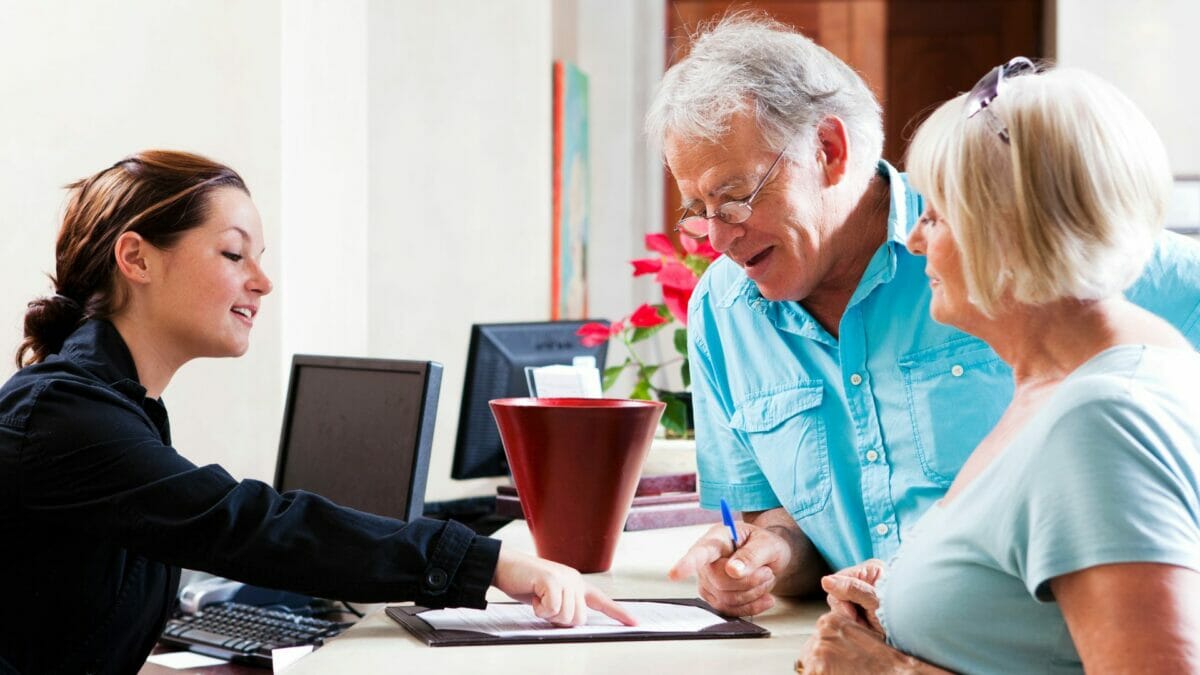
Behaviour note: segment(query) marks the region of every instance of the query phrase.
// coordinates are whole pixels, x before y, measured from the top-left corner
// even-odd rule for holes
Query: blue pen
[[[738,549],[738,536],[730,509],[725,499],[721,497],[720,504],[723,521],[730,531],[734,550]]]

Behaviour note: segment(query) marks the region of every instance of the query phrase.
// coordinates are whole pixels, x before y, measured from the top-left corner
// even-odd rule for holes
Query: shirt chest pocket
[[[926,350],[902,357],[899,363],[903,378],[918,458],[926,478],[943,487],[949,486],[967,458],[987,433],[995,426],[1012,396],[1011,371],[987,345],[978,339],[968,337],[955,340],[934,350]]]
[[[825,425],[820,413],[824,387],[821,381],[807,381],[785,389],[775,389],[750,395],[736,405],[729,424],[746,438],[762,471],[782,504],[797,519],[816,513],[826,507],[831,489]]]

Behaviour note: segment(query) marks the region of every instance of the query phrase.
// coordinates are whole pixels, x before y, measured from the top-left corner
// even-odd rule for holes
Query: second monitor
[[[274,486],[281,492],[300,489],[321,495],[341,505],[392,518],[410,520],[422,515],[442,369],[437,362],[299,355],[293,359]]]
[[[594,356],[598,367],[603,368],[607,347],[606,342],[594,347],[584,347],[576,333],[587,321],[561,321],[528,323],[476,324],[472,328],[451,476],[455,479],[507,476],[509,471],[499,434],[488,403],[491,399],[528,396],[525,368],[570,363],[575,356]]]

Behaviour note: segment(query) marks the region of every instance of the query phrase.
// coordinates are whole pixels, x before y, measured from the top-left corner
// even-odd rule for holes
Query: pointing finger
[[[637,625],[636,619],[618,603],[610,598],[606,595],[593,587],[588,587],[586,597],[587,605],[620,622],[625,625],[632,626]]]

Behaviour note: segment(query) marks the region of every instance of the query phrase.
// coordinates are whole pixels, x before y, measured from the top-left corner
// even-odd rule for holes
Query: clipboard
[[[581,642],[634,641],[669,640],[759,638],[771,636],[769,630],[740,618],[724,617],[727,621],[696,631],[662,632],[632,632],[567,635],[560,634],[541,636],[534,635],[498,636],[475,631],[435,629],[418,616],[429,608],[418,606],[390,606],[385,609],[388,616],[406,628],[415,637],[431,647]],[[720,615],[708,603],[699,599],[668,599],[652,598],[639,601],[695,606]],[[490,603],[495,604],[518,604],[514,603]]]

